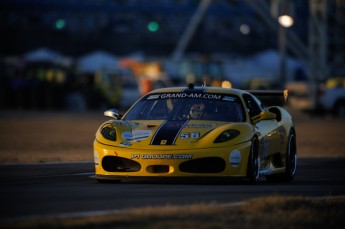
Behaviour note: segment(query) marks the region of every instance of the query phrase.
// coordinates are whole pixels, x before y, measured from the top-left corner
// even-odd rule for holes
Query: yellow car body
[[[258,98],[250,93],[242,90],[206,87],[196,87],[191,86],[187,88],[182,87],[159,89],[151,92],[144,96],[135,103],[124,116],[120,116],[116,110],[105,111],[105,115],[113,118],[102,124],[96,134],[94,146],[95,179],[102,181],[110,179],[115,180],[121,180],[131,178],[164,178],[175,177],[179,178],[208,177],[220,177],[224,178],[243,177],[255,182],[263,175],[270,180],[280,180],[291,181],[295,175],[297,160],[296,137],[292,119],[288,112],[279,106],[264,107]],[[199,103],[203,102],[202,111],[205,115],[196,119],[189,118],[188,109],[192,109],[196,102]],[[267,91],[266,95],[281,96]],[[190,114],[198,112],[190,110]],[[161,112],[162,107],[165,111]]]

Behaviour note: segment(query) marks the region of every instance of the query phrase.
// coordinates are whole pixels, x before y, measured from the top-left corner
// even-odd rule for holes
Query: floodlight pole
[[[212,0],[201,0],[198,7],[187,27],[185,31],[179,41],[172,55],[172,60],[177,61],[182,57],[185,50],[187,46],[195,32],[195,31],[203,17],[203,16],[208,8],[208,7]]]
[[[280,55],[279,70],[280,75],[281,85],[284,89],[286,81],[286,29],[284,26],[280,25],[279,28],[279,35],[278,33],[279,39],[279,51]]]

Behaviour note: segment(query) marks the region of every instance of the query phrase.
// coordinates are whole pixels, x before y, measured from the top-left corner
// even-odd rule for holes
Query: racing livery
[[[195,87],[189,84],[189,87],[179,87],[159,89],[153,91],[139,99],[122,117],[116,109],[106,111],[105,116],[113,118],[101,125],[96,134],[94,145],[95,180],[102,181],[109,179],[118,180],[133,178],[152,178],[175,177],[179,178],[196,177],[217,177],[228,178],[232,177],[245,178],[255,183],[261,176],[271,181],[291,181],[295,177],[297,161],[296,134],[291,115],[283,108],[265,99],[265,105],[261,102],[261,98],[268,98],[273,101],[285,100],[287,96],[286,91],[249,91],[211,87]]]

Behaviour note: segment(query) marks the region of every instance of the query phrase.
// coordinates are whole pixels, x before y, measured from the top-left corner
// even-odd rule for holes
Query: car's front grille
[[[179,168],[181,172],[192,173],[220,173],[224,171],[226,166],[226,165],[225,161],[221,158],[217,157],[209,157],[205,158],[200,158],[191,160],[181,163]]]
[[[102,166],[105,171],[110,172],[136,172],[140,171],[141,167],[141,166],[138,162],[125,158],[113,156],[105,156],[102,161]]]
[[[147,172],[152,173],[168,173],[169,171],[169,166],[167,165],[151,165],[147,167]]]

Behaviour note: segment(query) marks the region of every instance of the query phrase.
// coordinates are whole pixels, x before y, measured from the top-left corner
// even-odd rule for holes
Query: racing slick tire
[[[259,143],[257,138],[254,138],[252,141],[251,147],[248,160],[247,171],[247,177],[252,183],[256,183],[259,179],[260,173],[260,164],[259,147]]]
[[[286,163],[285,168],[285,172],[283,173],[271,175],[267,175],[266,178],[268,181],[277,182],[279,181],[288,182],[292,181],[294,178],[296,173],[297,163],[297,153],[296,136],[293,130],[291,130],[288,138],[288,142],[286,152],[286,157],[285,159]]]

